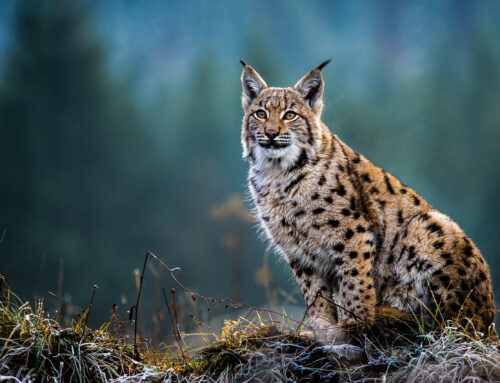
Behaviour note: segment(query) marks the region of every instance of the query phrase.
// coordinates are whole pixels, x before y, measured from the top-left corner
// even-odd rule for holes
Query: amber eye
[[[265,111],[263,110],[259,110],[254,113],[254,114],[257,118],[261,119],[265,119],[267,115]]]
[[[290,120],[294,119],[297,115],[295,112],[289,111],[287,112],[286,112],[283,118],[285,119],[283,120]]]

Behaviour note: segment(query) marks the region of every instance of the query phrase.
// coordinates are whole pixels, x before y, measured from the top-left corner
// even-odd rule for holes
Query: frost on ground
[[[8,294],[0,300],[0,381],[27,382],[177,382],[365,382],[371,381],[400,382],[500,382],[500,343],[494,333],[481,337],[451,323],[439,323],[439,331],[425,331],[397,318],[385,318],[369,328],[354,328],[350,329],[349,344],[327,345],[301,335],[302,323],[264,322],[258,318],[226,321],[220,334],[205,334],[206,341],[203,345],[176,351],[136,351],[114,327],[112,319],[93,331],[85,325],[86,312],[69,328],[61,328],[57,322],[47,316],[40,303],[34,308]]]

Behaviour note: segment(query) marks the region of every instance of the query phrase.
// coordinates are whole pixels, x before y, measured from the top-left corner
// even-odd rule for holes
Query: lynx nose
[[[267,129],[269,130],[265,130],[265,132],[266,136],[272,140],[273,139],[277,136],[278,136],[279,132],[278,130],[272,129]]]

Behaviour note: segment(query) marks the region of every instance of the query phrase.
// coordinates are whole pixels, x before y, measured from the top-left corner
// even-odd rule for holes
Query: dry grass
[[[270,382],[367,382],[371,381],[408,382],[500,382],[500,344],[495,336],[481,338],[451,323],[443,324],[444,331],[424,334],[415,322],[387,312],[369,329],[361,327],[350,329],[350,345],[328,346],[299,335],[297,323],[265,322],[258,316],[253,319],[240,318],[234,321],[226,321],[221,334],[205,334],[206,343],[201,347],[184,349],[182,353],[171,349],[160,351],[143,351],[141,355],[134,356],[134,347],[126,342],[113,316],[97,330],[91,330],[85,326],[88,310],[69,328],[64,329],[44,312],[43,305],[39,302],[33,307],[19,300],[8,290],[0,302],[0,381],[45,382],[235,382],[255,381]]]

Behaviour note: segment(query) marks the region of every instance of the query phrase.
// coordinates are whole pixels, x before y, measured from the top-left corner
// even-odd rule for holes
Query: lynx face
[[[278,162],[284,168],[293,167],[296,162],[302,160],[306,157],[312,160],[316,155],[316,147],[319,143],[320,121],[322,105],[322,96],[324,84],[320,69],[314,69],[305,76],[292,88],[280,88],[268,87],[259,75],[250,66],[245,66],[242,76],[243,92],[242,103],[245,111],[244,126],[242,134],[243,156],[263,166],[267,163],[272,164]]]

